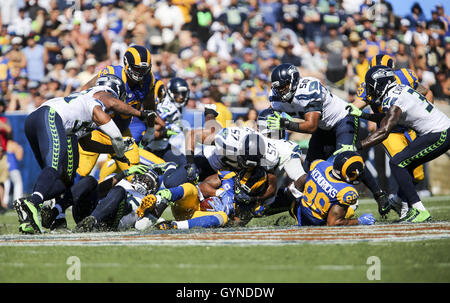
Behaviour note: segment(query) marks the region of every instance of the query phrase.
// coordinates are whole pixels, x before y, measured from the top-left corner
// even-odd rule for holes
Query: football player
[[[84,85],[82,89],[91,88],[100,76],[107,74],[112,74],[117,76],[125,83],[126,91],[124,102],[137,110],[143,109],[141,120],[148,122],[146,141],[155,135],[154,123],[156,118],[160,124],[164,125],[163,121],[156,117],[155,92],[155,79],[151,70],[151,55],[148,49],[139,45],[133,45],[127,49],[124,55],[124,65],[110,65],[104,68],[92,79]],[[81,177],[87,176],[91,172],[97,161],[101,148],[97,151],[86,151],[81,145],[79,149],[80,157],[80,163],[76,173]],[[111,113],[112,117],[124,137],[133,137],[129,128],[132,116],[128,114],[118,113]],[[139,150],[137,144],[133,144],[131,150],[127,152],[127,156],[130,160],[130,164],[120,162],[116,163],[120,170],[128,169],[131,165],[135,165],[139,163]],[[106,146],[111,145],[110,140],[101,133],[97,131],[93,131],[90,138],[97,146]]]
[[[90,232],[94,230],[122,230],[133,226],[137,219],[136,211],[141,203],[146,203],[145,201],[150,198],[157,191],[160,186],[160,177],[155,171],[148,167],[143,165],[132,166],[133,171],[119,174],[100,183],[98,188],[100,200],[94,200],[94,205],[91,212],[80,221],[78,222],[74,232]],[[156,223],[157,219],[148,213],[146,218]],[[132,176],[131,182],[124,177]],[[109,189],[105,193],[105,188]],[[113,181],[108,183],[109,179]]]
[[[421,164],[432,160],[449,150],[450,146],[450,119],[430,102],[421,94],[409,86],[397,83],[394,70],[385,66],[374,66],[368,70],[365,76],[366,92],[369,102],[382,109],[382,113],[376,113],[370,114],[362,113],[361,118],[379,123],[380,127],[374,132],[361,141],[357,141],[354,145],[344,146],[340,151],[351,150],[362,150],[383,142],[397,125],[416,130],[417,138],[390,159],[389,163],[392,173],[399,185],[398,196],[402,199],[404,207],[401,212],[400,222],[422,222],[430,220],[431,216],[422,203],[415,189],[413,180],[412,171]]]
[[[391,132],[385,141],[382,142],[387,155],[391,158],[401,151],[412,141],[416,138],[416,134],[414,130],[406,128],[407,127],[397,125]],[[395,78],[397,83],[406,85],[413,88],[426,97],[428,101],[433,102],[433,96],[432,92],[420,84],[416,75],[412,70],[403,68],[395,71]],[[349,105],[350,114],[360,118],[362,112],[361,110],[369,104],[373,113],[381,113],[382,111],[381,107],[376,107],[374,103],[369,102],[370,97],[366,96],[365,84],[363,81],[358,89],[357,94],[357,100],[353,103]],[[382,54],[373,57],[370,62],[370,67],[378,65],[386,66],[395,69],[394,59],[388,55]],[[419,165],[414,171],[414,181],[417,183],[424,179],[424,172],[423,165]]]
[[[166,123],[166,126],[159,130],[162,133],[160,138],[153,140],[143,148],[153,153],[157,156],[169,162],[174,162],[183,167],[186,163],[185,155],[170,144],[169,139],[172,136],[181,133],[183,128],[182,119],[182,110],[189,100],[190,90],[189,86],[186,80],[176,77],[170,80],[167,86],[166,94],[164,98],[157,106],[157,111],[162,120]]]
[[[111,147],[116,159],[124,163],[130,163],[125,154],[129,147],[125,142],[118,127],[106,112],[114,104],[120,104],[119,107],[122,111],[139,116],[141,112],[126,105],[120,101],[125,99],[125,85],[120,79],[114,76],[109,75],[101,77],[93,88],[64,97],[55,98],[47,101],[29,115],[25,122],[25,133],[35,156],[42,170],[35,184],[31,197],[25,197],[14,201],[14,206],[19,216],[20,231],[27,233],[41,233],[42,228],[39,216],[40,204],[44,201],[53,199],[61,195],[74,183],[75,171],[78,166],[78,139],[82,142],[83,138],[89,135],[95,129],[107,136],[112,143]]]
[[[154,200],[148,200],[139,207],[137,211],[138,216],[143,217],[147,212],[154,213],[156,217],[160,215],[167,205],[171,205],[172,213],[175,219],[174,221],[167,221],[157,224],[157,228],[162,229],[189,229],[197,227],[207,228],[225,226],[230,219],[234,219],[236,212],[235,206],[237,203],[234,198],[240,191],[244,191],[251,196],[258,196],[268,188],[268,179],[267,174],[263,168],[259,167],[247,170],[243,170],[239,175],[232,171],[219,171],[217,175],[211,176],[197,186],[187,183],[177,187],[165,189],[157,192],[154,196]]]
[[[358,181],[364,169],[364,163],[362,158],[358,153],[348,151],[337,154],[333,163],[322,160],[315,160],[311,165],[306,181],[303,196],[292,203],[291,215],[296,219],[299,226],[318,225],[336,226],[341,225],[371,225],[376,221],[372,214],[363,214],[358,218],[352,218],[354,214],[354,210],[359,196],[357,191],[353,185]]]
[[[345,108],[349,103],[334,95],[315,78],[311,77],[305,77],[301,78],[297,68],[291,64],[281,64],[273,70],[271,76],[272,88],[269,98],[274,115],[267,117],[267,127],[271,130],[276,131],[282,129],[286,129],[291,131],[312,134],[304,163],[305,171],[309,170],[310,164],[317,159],[326,159],[332,156],[333,152],[340,149],[343,145],[353,144],[357,137],[357,130],[359,126],[359,119],[348,114]],[[379,187],[378,183],[368,170],[364,170],[361,180],[371,191],[378,205],[380,211],[388,205],[388,195]],[[295,122],[291,117],[304,119],[302,122]],[[286,113],[288,117],[283,117],[281,113]]]

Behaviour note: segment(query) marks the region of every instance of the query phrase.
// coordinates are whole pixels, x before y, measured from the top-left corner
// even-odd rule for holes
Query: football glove
[[[294,120],[289,115],[284,113],[283,114],[277,113],[279,112],[274,112],[274,115],[268,116],[267,121],[267,128],[271,130],[278,130],[283,129],[287,126],[286,125],[288,122]]]
[[[112,156],[112,160],[113,159],[120,162],[125,163],[128,165],[130,165],[131,164],[128,158],[124,155],[123,157],[118,157],[117,155],[113,155],[115,156]]]
[[[154,127],[148,127],[145,133],[141,139],[139,145],[140,148],[144,148],[154,140],[155,135],[155,131]]]
[[[166,230],[173,229],[177,229],[178,227],[176,223],[172,221],[164,221],[155,225],[156,228],[160,230]]]
[[[155,116],[156,118],[156,112],[152,110],[144,110],[140,112],[140,116],[139,119],[143,121],[147,121],[150,117]]]
[[[125,170],[124,169],[124,173],[126,177],[136,174],[143,174],[148,171],[149,167],[147,165],[139,164],[140,165],[135,165]]]
[[[160,190],[155,194],[161,197],[163,199],[170,201],[172,198],[172,194],[170,190],[168,189],[164,189]]]
[[[373,215],[370,213],[364,213],[366,214],[362,214],[358,219],[358,223],[361,225],[373,225],[375,223],[375,219]]]
[[[362,111],[357,107],[354,104],[350,103],[344,108],[347,110],[348,110],[350,115],[356,117],[361,117],[362,113]]]
[[[336,155],[342,152],[349,151],[356,151],[356,147],[353,145],[347,145],[343,144],[342,147],[334,152],[333,155]]]
[[[187,172],[187,180],[189,183],[198,184],[199,180],[199,176],[200,172],[195,163],[189,163],[185,165],[185,168]]]

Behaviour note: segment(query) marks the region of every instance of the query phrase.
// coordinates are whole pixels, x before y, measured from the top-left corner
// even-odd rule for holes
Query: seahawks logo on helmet
[[[282,102],[291,102],[296,90],[300,79],[300,75],[297,69],[294,65],[285,63],[278,66],[274,69],[271,75],[271,87],[274,95],[280,98]]]
[[[186,105],[187,101],[189,100],[190,92],[189,86],[186,80],[183,79],[178,77],[175,77],[170,80],[167,87],[167,94],[172,102],[178,107],[176,108],[181,108]]]
[[[158,190],[159,186],[159,176],[153,170],[149,169],[146,173],[142,174],[135,174],[132,180],[132,185],[135,190],[145,196],[155,193]]]
[[[390,68],[386,66],[377,65],[369,69],[365,76],[366,90],[366,95],[368,100],[376,105],[380,105],[383,97],[392,85],[397,83],[396,80],[394,71]]]
[[[120,78],[115,75],[111,74],[102,74],[96,81],[95,86],[104,86],[109,92],[113,93],[116,98],[122,101],[126,101],[127,96],[127,92],[125,84]]]

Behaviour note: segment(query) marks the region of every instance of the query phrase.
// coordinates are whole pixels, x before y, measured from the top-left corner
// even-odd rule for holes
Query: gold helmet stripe
[[[133,47],[130,47],[128,50],[132,55],[134,59],[134,63],[135,65],[139,65],[141,62],[141,58],[138,51]]]
[[[350,157],[344,164],[341,172],[344,177],[344,178],[348,179],[348,177],[346,173],[347,172],[347,168],[352,164],[359,161],[360,162],[364,163],[362,157],[358,155],[356,155],[351,157]],[[354,180],[349,180],[352,181]]]

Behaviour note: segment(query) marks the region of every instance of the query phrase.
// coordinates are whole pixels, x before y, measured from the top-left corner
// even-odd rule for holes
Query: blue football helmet
[[[365,76],[366,96],[370,97],[368,100],[378,106],[381,104],[383,96],[385,95],[389,87],[396,84],[396,80],[394,71],[390,67],[378,65],[370,68],[367,72]]]
[[[189,99],[190,93],[189,85],[188,85],[187,81],[181,78],[177,77],[175,77],[170,80],[167,86],[167,94],[172,102],[178,107],[176,108],[180,108],[184,107]]]
[[[286,131],[285,129],[275,130],[270,130],[267,126],[267,119],[269,116],[273,116],[275,111],[270,107],[266,109],[265,109],[259,113],[257,120],[258,131],[264,135],[269,138],[276,139],[284,139],[286,136]]]
[[[299,83],[300,78],[300,74],[297,68],[291,64],[285,63],[278,66],[272,71],[271,78],[271,86],[273,94],[281,99],[282,102],[291,102],[294,96],[296,90]]]
[[[364,170],[364,162],[360,154],[356,152],[352,151],[346,151],[336,155],[333,164],[332,174],[338,179],[346,182],[352,184],[359,184],[359,178]]]
[[[125,102],[126,101],[127,93],[126,86],[122,79],[112,74],[102,74],[96,81],[95,86],[105,86],[109,88],[108,91],[112,93],[118,99]]]
[[[143,174],[135,174],[132,180],[132,184],[134,189],[138,192],[145,196],[156,193],[160,185],[159,178],[158,174],[150,168],[148,171]]]
[[[264,156],[266,152],[266,143],[263,135],[256,133],[252,133],[246,135],[243,139],[239,151],[239,155],[237,156],[237,160],[240,167],[244,168],[255,167],[261,165],[261,160]]]

